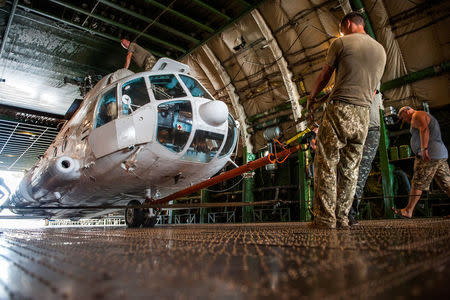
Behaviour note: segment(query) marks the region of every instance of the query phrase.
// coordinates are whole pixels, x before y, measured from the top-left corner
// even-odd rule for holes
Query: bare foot
[[[400,218],[408,218],[408,219],[412,218],[412,212],[409,212],[406,208],[400,209],[395,209],[393,206],[392,209],[395,215]]]

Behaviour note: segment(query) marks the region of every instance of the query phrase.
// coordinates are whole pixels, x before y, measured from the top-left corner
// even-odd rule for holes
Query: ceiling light
[[[34,136],[38,134],[36,134],[31,132],[25,131],[19,131],[16,133],[27,135]]]

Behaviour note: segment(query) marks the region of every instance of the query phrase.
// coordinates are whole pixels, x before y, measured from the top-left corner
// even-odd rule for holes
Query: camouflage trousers
[[[337,222],[338,225],[344,226],[348,224],[348,214],[353,200],[358,176],[358,172],[364,144],[368,131],[369,113],[369,109],[365,107],[349,104],[335,100],[327,105],[324,114],[322,122],[319,128],[316,153],[314,163],[314,224],[335,227]]]
[[[414,173],[413,177],[411,181],[411,187],[414,189],[424,191],[428,191],[430,184],[434,178],[438,183],[442,190],[450,197],[450,172],[448,164],[446,159],[442,159],[427,161],[422,160],[420,157],[416,157],[414,164]]]
[[[156,62],[156,58],[152,55],[148,57],[147,57],[144,62],[144,70],[147,71],[151,70],[155,64]]]
[[[355,198],[350,209],[349,216],[350,216],[356,219],[358,214],[358,208],[364,189],[368,176],[372,168],[372,162],[376,155],[379,144],[380,134],[379,128],[368,131],[366,140],[364,144],[363,152],[362,157],[360,164],[357,183],[355,194]]]

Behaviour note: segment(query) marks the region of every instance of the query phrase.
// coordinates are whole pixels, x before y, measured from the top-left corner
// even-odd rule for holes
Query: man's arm
[[[130,64],[133,53],[134,52],[128,52],[127,57],[126,55],[126,60],[124,68],[128,69]]]
[[[307,108],[310,109],[312,105],[315,101],[316,96],[323,90],[328,83],[334,71],[334,67],[329,66],[326,62],[322,69],[320,74],[316,80],[310,94],[308,98]]]
[[[414,129],[415,128],[419,129],[421,149],[420,155],[424,161],[429,161],[431,160],[428,153],[429,134],[430,134],[429,130],[429,126],[430,118],[427,113],[420,111],[419,111],[414,114],[412,118],[411,125]]]

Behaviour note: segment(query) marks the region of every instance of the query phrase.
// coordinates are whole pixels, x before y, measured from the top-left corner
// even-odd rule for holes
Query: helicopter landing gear
[[[148,228],[154,227],[157,222],[157,214],[156,210],[154,215],[151,213],[150,209],[146,208],[125,208],[125,220],[127,227],[132,228],[139,228],[140,226]],[[142,204],[139,201],[133,200],[128,203],[129,206],[138,206]]]

